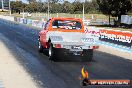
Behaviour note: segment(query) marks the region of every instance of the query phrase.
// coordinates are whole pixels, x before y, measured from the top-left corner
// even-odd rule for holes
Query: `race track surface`
[[[67,60],[66,57],[63,61],[57,62],[53,62],[49,61],[47,56],[44,54],[42,54],[38,53],[37,44],[38,32],[40,31],[33,28],[27,27],[22,25],[16,24],[5,23],[0,20],[0,32],[1,36],[4,36],[10,42],[8,43],[4,41],[3,41],[10,51],[17,59],[19,62],[28,72],[34,79],[40,87],[41,88],[82,88],[81,83],[80,79],[79,81],[79,76],[81,76],[81,69],[84,65],[86,71],[88,71],[90,80],[91,79],[128,79],[132,80],[132,60],[126,59],[128,58],[123,58],[105,53],[97,51],[95,51],[94,56],[94,60],[91,62],[80,62],[82,61],[78,58],[74,58],[72,57]],[[107,86],[103,87],[97,86],[88,86],[84,88],[132,88],[132,86],[121,87],[111,86],[113,87]],[[11,48],[9,47],[13,47],[13,49]],[[2,52],[5,53],[7,52]]]

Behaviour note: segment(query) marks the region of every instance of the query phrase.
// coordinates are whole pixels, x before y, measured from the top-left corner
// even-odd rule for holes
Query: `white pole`
[[[84,19],[84,9],[85,11],[84,6],[84,2],[83,5],[83,21]]]
[[[57,12],[57,16],[58,18],[58,14]]]
[[[23,20],[25,17],[24,8],[23,11]]]
[[[93,13],[92,15],[92,19],[94,19]]]
[[[2,1],[2,10],[4,10],[4,7],[3,0]]]
[[[48,20],[49,18],[49,0],[48,1]]]
[[[80,19],[80,14],[79,17]]]
[[[10,4],[10,0],[9,1],[9,5],[10,17],[11,15],[11,9]]]
[[[75,17],[76,19],[76,14]]]

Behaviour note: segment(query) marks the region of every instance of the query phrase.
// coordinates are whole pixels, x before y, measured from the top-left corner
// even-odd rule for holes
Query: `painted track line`
[[[97,43],[96,41],[96,44],[103,45],[107,47],[110,47],[124,52],[132,53],[132,48],[124,46],[111,43],[102,41],[98,41]]]

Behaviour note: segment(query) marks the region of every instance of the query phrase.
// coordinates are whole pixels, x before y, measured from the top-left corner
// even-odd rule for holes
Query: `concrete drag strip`
[[[5,41],[5,43],[7,39],[1,34],[0,35],[0,79],[1,79],[4,86],[4,88],[38,88],[36,84],[32,79],[30,75],[26,72],[22,66],[20,66],[20,65],[16,60],[15,58],[17,57],[14,57],[6,46],[2,41]],[[12,48],[12,46],[9,47]]]

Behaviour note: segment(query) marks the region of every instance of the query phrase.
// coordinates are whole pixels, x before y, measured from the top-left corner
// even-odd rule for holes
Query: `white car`
[[[67,56],[74,55],[81,56],[83,61],[91,61],[93,56],[93,50],[99,48],[99,46],[94,44],[94,38],[90,37],[87,37],[84,31],[84,25],[82,20],[81,19],[73,18],[50,18],[45,25],[44,29],[41,31],[40,31],[39,35],[38,44],[39,52],[43,52],[46,48],[46,51],[48,48],[48,53],[49,59],[53,60],[57,60],[60,55],[63,55],[65,58],[65,55],[69,55]]]

